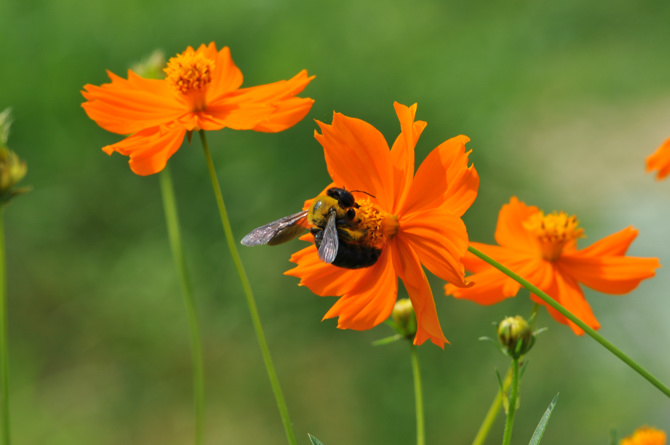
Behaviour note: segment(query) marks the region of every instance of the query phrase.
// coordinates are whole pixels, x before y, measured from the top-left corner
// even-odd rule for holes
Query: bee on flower
[[[335,113],[331,125],[318,122],[321,132],[314,135],[322,146],[332,183],[317,197],[306,202],[302,211],[256,229],[242,241],[246,245],[273,244],[286,241],[309,229],[305,239],[314,244],[295,253],[290,259],[297,265],[285,274],[300,278],[300,283],[318,295],[340,297],[323,319],[338,317],[338,327],[343,329],[368,330],[391,316],[398,292],[398,277],[403,283],[416,313],[417,331],[413,344],[419,345],[429,339],[442,348],[447,341],[440,326],[432,293],[423,267],[457,287],[467,287],[462,260],[468,247],[468,234],[461,217],[476,198],[480,178],[473,166],[468,166],[467,136],[457,136],[442,143],[430,153],[415,173],[414,148],[427,123],[415,120],[416,105],[408,107],[395,102],[394,106],[402,131],[391,148],[378,130],[364,121]]]

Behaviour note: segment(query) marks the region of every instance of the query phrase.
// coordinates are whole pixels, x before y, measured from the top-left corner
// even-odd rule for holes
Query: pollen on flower
[[[374,247],[380,248],[398,232],[398,220],[396,216],[386,213],[373,204],[369,199],[365,198],[356,202],[360,207],[356,209],[356,214],[360,221],[361,229],[365,229],[367,233],[366,237]]]
[[[579,227],[579,223],[575,215],[568,216],[564,211],[558,212],[554,211],[546,216],[543,211],[538,211],[523,223],[523,228],[536,236],[543,258],[550,261],[556,260],[562,252],[564,247],[570,242],[578,238],[583,236],[583,229]]]
[[[185,51],[170,59],[164,71],[167,75],[167,79],[174,89],[178,91],[182,94],[187,94],[194,91],[200,91],[210,83],[212,79],[212,74],[215,64],[214,60],[210,59],[203,53],[194,51],[191,47]]]

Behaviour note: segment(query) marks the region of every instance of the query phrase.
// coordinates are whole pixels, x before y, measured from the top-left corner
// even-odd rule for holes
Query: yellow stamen
[[[167,79],[174,89],[185,95],[194,92],[199,92],[205,88],[212,80],[212,72],[215,65],[215,61],[206,57],[204,53],[195,52],[191,47],[181,54],[171,58],[168,62],[167,66],[164,70],[167,76]]]
[[[543,211],[538,211],[522,224],[524,228],[536,236],[541,253],[543,258],[550,261],[556,260],[561,254],[565,246],[570,242],[578,238],[583,236],[583,229],[579,227],[579,223],[575,215],[569,216],[562,211],[545,215]]]
[[[380,248],[384,245],[386,241],[393,238],[397,232],[399,226],[397,217],[383,211],[373,204],[369,199],[365,198],[356,202],[360,206],[356,210],[356,216],[360,221],[360,228],[366,232],[365,236],[368,243],[373,246]]]

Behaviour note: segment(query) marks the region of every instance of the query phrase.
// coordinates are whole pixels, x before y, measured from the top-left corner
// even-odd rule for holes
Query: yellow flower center
[[[528,220],[523,223],[524,228],[536,236],[540,249],[543,258],[550,261],[556,260],[561,254],[565,246],[570,242],[578,238],[583,236],[583,229],[579,227],[579,223],[575,215],[569,216],[562,211],[545,215],[543,211],[538,211],[538,213],[532,215]]]
[[[359,228],[366,233],[366,243],[375,247],[380,248],[389,240],[393,238],[397,232],[399,227],[398,218],[394,215],[388,214],[380,209],[367,198],[357,201],[359,206],[356,210],[356,217],[362,221],[359,224]]]
[[[197,52],[189,48],[183,53],[171,58],[168,62],[167,67],[163,69],[167,76],[167,80],[175,90],[185,95],[194,92],[200,92],[212,81],[212,74],[215,64],[214,60],[207,57],[202,53]]]

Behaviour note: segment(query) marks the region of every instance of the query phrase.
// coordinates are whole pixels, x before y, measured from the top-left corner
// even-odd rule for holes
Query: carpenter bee
[[[354,269],[372,266],[380,256],[381,250],[371,244],[367,235],[367,229],[361,226],[361,219],[357,218],[356,211],[359,207],[352,193],[342,188],[333,187],[328,189],[325,194],[317,196],[312,203],[309,209],[290,215],[257,228],[245,236],[240,242],[246,246],[252,246],[264,244],[271,245],[281,244],[297,237],[309,230],[313,235],[320,259],[324,262],[340,267]]]

